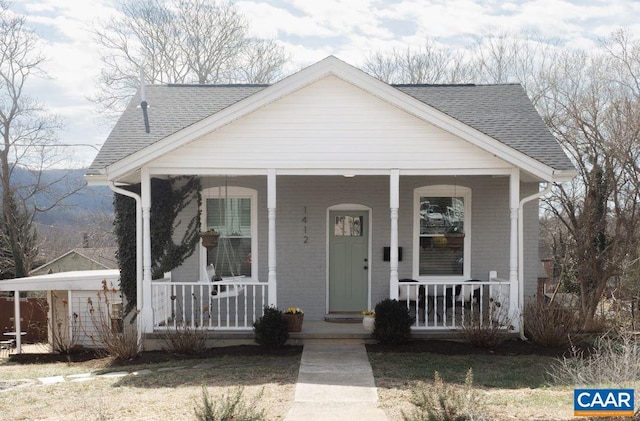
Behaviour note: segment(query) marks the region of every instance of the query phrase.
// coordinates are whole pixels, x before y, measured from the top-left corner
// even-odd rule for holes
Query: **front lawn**
[[[270,419],[282,419],[293,402],[296,381],[298,376],[301,349],[291,351],[261,355],[256,352],[257,347],[250,347],[248,352],[243,352],[241,348],[231,349],[226,353],[202,358],[165,357],[128,363],[112,364],[107,358],[76,362],[56,362],[34,363],[7,361],[0,363],[0,419],[23,420],[85,420],[89,419],[148,420],[195,420],[194,408],[201,400],[203,384],[214,399],[233,392],[237,387],[242,387],[245,400],[249,402],[261,392],[260,405]],[[64,382],[45,385],[37,378],[61,376]],[[99,376],[108,373],[130,373],[122,376]],[[81,374],[92,374],[88,378]]]
[[[474,385],[486,407],[487,415],[496,420],[526,419],[531,420],[567,420],[573,418],[573,388],[568,387],[550,386],[546,371],[549,364],[553,363],[555,357],[533,353],[522,355],[511,355],[507,352],[489,352],[457,343],[450,343],[447,354],[447,344],[438,347],[437,351],[442,353],[405,350],[394,352],[392,348],[382,349],[374,346],[369,348],[368,354],[378,389],[379,403],[392,421],[403,419],[402,412],[410,413],[413,407],[410,403],[413,389],[420,387],[420,382],[432,383],[436,370],[446,383],[452,383],[462,387],[469,367],[473,370]],[[466,353],[460,352],[462,346],[466,347]]]

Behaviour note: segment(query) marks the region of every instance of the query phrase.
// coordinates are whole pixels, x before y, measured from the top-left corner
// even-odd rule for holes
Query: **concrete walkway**
[[[389,421],[384,412],[376,406],[378,398],[372,371],[364,345],[360,344],[348,345],[314,344],[305,344],[303,351],[295,395],[295,402],[283,421],[333,421],[365,419],[369,421]]]

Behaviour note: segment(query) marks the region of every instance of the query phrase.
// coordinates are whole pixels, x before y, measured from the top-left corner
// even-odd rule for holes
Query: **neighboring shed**
[[[101,319],[107,311],[103,299],[99,299],[99,294],[104,297],[103,289],[105,284],[111,291],[109,295],[109,314],[119,314],[122,302],[118,289],[120,273],[116,268],[108,270],[92,270],[65,272],[12,279],[0,281],[0,291],[13,291],[16,296],[22,292],[37,291],[47,291],[49,330],[48,339],[51,346],[58,340],[86,347],[94,346],[90,337],[96,330],[92,320]],[[22,332],[20,307],[16,304],[14,316],[16,323],[14,327],[16,332]],[[94,309],[101,309],[103,313],[95,313],[92,318],[90,310],[91,306],[89,299],[93,304]],[[21,352],[21,335],[16,335],[17,352]]]

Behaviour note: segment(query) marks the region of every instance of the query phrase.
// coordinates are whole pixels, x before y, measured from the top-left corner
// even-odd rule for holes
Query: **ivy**
[[[151,241],[152,279],[162,278],[164,274],[179,266],[194,253],[199,239],[200,223],[201,187],[199,179],[192,177],[179,177],[166,179],[151,179]],[[121,272],[120,288],[127,301],[126,312],[131,311],[135,306],[137,293],[136,286],[136,213],[135,200],[123,195],[116,194],[114,202],[115,212],[115,232],[118,244],[117,256]],[[189,220],[177,219],[180,214],[193,200],[197,201],[198,212]],[[175,231],[182,223],[188,224],[180,241],[177,245],[173,239]],[[140,183],[126,189],[140,195]]]

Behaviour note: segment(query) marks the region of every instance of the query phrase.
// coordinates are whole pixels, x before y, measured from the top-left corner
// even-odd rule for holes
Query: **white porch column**
[[[151,282],[152,278],[151,267],[152,264],[151,259],[150,211],[151,205],[151,181],[148,167],[143,167],[141,173],[141,196],[142,208],[143,230],[143,274],[142,291],[137,291],[138,294],[142,293],[142,307],[138,316],[141,320],[140,324],[146,333],[153,333],[153,320],[152,297]]]
[[[510,234],[509,269],[510,293],[510,315],[514,317],[512,323],[517,331],[519,331],[520,320],[519,313],[521,310],[519,300],[519,289],[522,281],[518,275],[518,219],[520,199],[520,172],[518,168],[514,168],[510,176],[510,187],[509,192],[510,198],[509,202],[510,210]]]
[[[20,300],[20,291],[16,290],[14,293],[14,317],[15,321],[14,324],[16,336],[15,335],[16,347],[16,351],[18,354],[22,353],[21,342],[21,323]]]
[[[399,278],[398,271],[398,221],[399,199],[399,169],[392,169],[390,175],[390,221],[391,225],[390,240],[390,284],[389,299],[398,299]]]
[[[267,177],[268,189],[267,205],[268,209],[268,287],[269,291],[268,296],[268,302],[269,306],[277,307],[277,258],[276,253],[277,249],[276,236],[276,169],[269,169]]]

